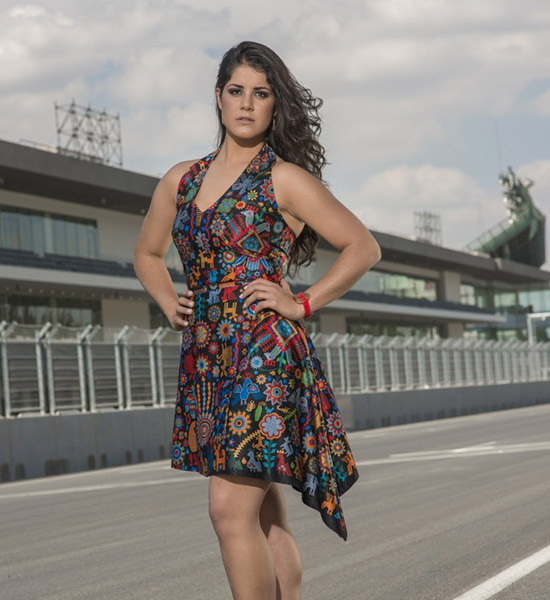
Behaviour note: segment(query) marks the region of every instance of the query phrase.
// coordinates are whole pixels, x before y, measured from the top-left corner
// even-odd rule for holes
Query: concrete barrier
[[[170,451],[174,406],[159,408],[142,408],[49,416],[29,416],[14,418],[0,418],[0,480],[3,482],[170,458]],[[346,395],[338,395],[338,402],[347,431],[358,430],[507,409],[550,402],[550,382],[532,382],[526,383],[461,387]]]
[[[7,481],[80,471],[169,458],[174,408],[143,408],[127,410],[68,414],[49,416],[27,416],[19,418],[0,419],[0,481]]]
[[[377,392],[362,394],[339,395],[338,400],[343,419],[349,430],[358,430],[410,423],[501,410],[550,402],[550,381],[443,388],[430,388],[421,390]]]

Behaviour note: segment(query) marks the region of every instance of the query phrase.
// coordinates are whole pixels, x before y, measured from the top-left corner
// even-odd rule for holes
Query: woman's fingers
[[[179,304],[176,307],[176,309],[177,313],[185,315],[190,314],[193,312],[193,308],[187,305],[183,305]]]
[[[190,290],[187,290],[184,296],[179,296],[178,298],[178,302],[179,304],[187,307],[191,307],[194,305],[193,294]]]
[[[250,293],[246,298],[243,304],[243,307],[246,307],[251,304],[259,300],[267,300],[273,299],[273,295],[269,291],[261,290],[255,290]]]
[[[180,317],[175,317],[172,321],[172,326],[174,330],[178,331],[182,329],[188,325],[188,321],[178,318]]]
[[[179,331],[190,325],[188,320],[189,316],[193,311],[194,301],[194,294],[192,290],[187,290],[180,296],[178,296],[178,302],[175,308],[174,315],[171,322],[171,325],[174,330]]]
[[[280,290],[280,286],[275,282],[267,281],[264,277],[254,281],[249,284],[248,283],[239,296],[242,300],[244,298],[251,297],[255,293],[259,292],[265,294],[270,294],[275,291],[276,288]]]

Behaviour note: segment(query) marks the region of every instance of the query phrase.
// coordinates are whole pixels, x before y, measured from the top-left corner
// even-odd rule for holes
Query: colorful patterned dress
[[[172,232],[195,303],[182,334],[181,358],[173,432],[171,466],[176,469],[198,472],[206,476],[226,473],[289,484],[300,493],[305,504],[319,511],[325,524],[345,540],[347,533],[340,497],[359,477],[338,409],[318,354],[302,320],[291,320],[268,308],[254,314],[255,302],[243,308],[244,299],[238,298],[245,283],[261,277],[278,283],[285,277],[291,249],[296,237],[281,215],[275,199],[270,169],[277,157],[265,141],[260,150],[225,194],[206,210],[200,212],[194,200],[209,166],[219,152],[219,148],[196,162],[181,178],[178,189],[178,210]]]

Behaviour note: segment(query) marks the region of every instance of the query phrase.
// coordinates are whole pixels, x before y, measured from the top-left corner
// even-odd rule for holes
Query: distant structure
[[[427,242],[436,245],[442,245],[442,240],[441,217],[440,215],[426,211],[414,212],[415,236],[417,240]]]
[[[484,252],[495,258],[504,258],[525,264],[540,267],[545,261],[545,215],[538,210],[531,197],[529,190],[533,185],[533,181],[526,179],[519,179],[510,166],[507,173],[500,175],[499,180],[504,190],[503,200],[507,206],[507,217],[466,245],[465,250]]]
[[[57,136],[57,153],[107,165],[123,166],[120,118],[119,114],[109,114],[104,110],[100,111],[92,109],[90,105],[86,107],[77,105],[74,100],[69,105],[59,105],[54,101]]]

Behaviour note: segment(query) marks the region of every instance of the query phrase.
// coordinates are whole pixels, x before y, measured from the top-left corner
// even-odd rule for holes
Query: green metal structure
[[[470,251],[479,251],[495,257],[504,258],[538,267],[545,263],[545,217],[535,205],[528,190],[533,186],[533,182],[527,179],[523,180],[517,177],[510,166],[507,174],[498,177],[504,189],[504,200],[507,205],[507,217],[466,245],[464,249]]]

